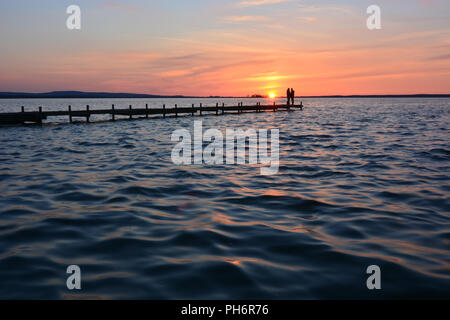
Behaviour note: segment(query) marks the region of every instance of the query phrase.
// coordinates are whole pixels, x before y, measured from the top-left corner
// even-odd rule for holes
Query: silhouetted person
[[[292,104],[294,107],[295,103],[295,92],[293,88],[291,88],[291,98]]]
[[[289,87],[287,90],[287,96],[286,94],[287,100],[287,104],[288,106],[290,105],[291,95],[291,91]]]

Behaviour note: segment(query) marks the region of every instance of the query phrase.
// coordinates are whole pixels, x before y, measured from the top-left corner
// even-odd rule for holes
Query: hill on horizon
[[[51,91],[53,92],[39,93],[11,92],[0,92],[0,99],[16,99],[39,98],[103,98],[184,98],[187,96],[177,95],[173,96],[155,95],[145,94],[123,93],[97,92],[70,91]]]

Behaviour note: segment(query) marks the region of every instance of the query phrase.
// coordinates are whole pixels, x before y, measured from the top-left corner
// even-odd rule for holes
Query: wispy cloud
[[[303,14],[307,13],[308,14],[316,14],[320,13],[325,14],[335,13],[340,14],[348,14],[353,15],[357,14],[354,7],[350,6],[340,5],[342,6],[324,5],[309,5],[299,4],[300,9]]]
[[[224,19],[228,22],[256,22],[263,21],[267,20],[267,18],[263,16],[229,16],[231,17],[227,17]]]
[[[443,54],[445,55],[434,56],[428,59],[429,60],[450,60],[450,54]]]
[[[270,82],[295,78],[299,77],[297,76],[299,75],[280,75],[276,73],[272,72],[269,73],[257,74],[253,76],[242,79],[242,80],[246,81],[265,82]]]
[[[295,1],[293,0],[246,0],[238,3],[238,6],[242,7],[259,6],[259,5],[274,4],[288,2]]]

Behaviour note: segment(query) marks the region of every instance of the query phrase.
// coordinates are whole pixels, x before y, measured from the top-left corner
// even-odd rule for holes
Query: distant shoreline
[[[189,96],[177,95],[173,96],[141,94],[123,93],[90,92],[66,91],[56,91],[58,92],[38,93],[6,92],[0,92],[0,99],[184,99],[188,98],[197,99],[231,98],[240,99],[249,99],[252,97],[237,97],[215,96]],[[397,95],[336,95],[314,96],[299,96],[299,98],[450,98],[450,94],[399,94]]]

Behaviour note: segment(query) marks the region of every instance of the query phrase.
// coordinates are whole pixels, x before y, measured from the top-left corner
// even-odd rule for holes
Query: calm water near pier
[[[171,160],[173,130],[180,128],[192,129],[195,117],[109,122],[87,124],[1,127],[0,133],[0,298],[54,298],[175,299],[266,298],[270,299],[337,298],[450,298],[450,99],[304,99],[304,111],[236,114],[202,117],[204,128],[231,128],[280,129],[280,170],[276,176],[261,176],[258,167],[248,165],[176,166]],[[113,102],[118,108],[171,105],[188,106],[192,103],[210,105],[223,101],[229,105],[242,101],[247,105],[259,100],[225,99],[95,100],[0,100],[0,112],[20,111],[22,105],[30,111],[42,106],[47,110],[83,109],[87,103],[92,109],[110,107]],[[66,267],[73,264],[80,265],[82,272],[82,291],[74,292],[66,289]],[[366,289],[366,267],[379,264],[382,274],[382,290],[374,292]]]

